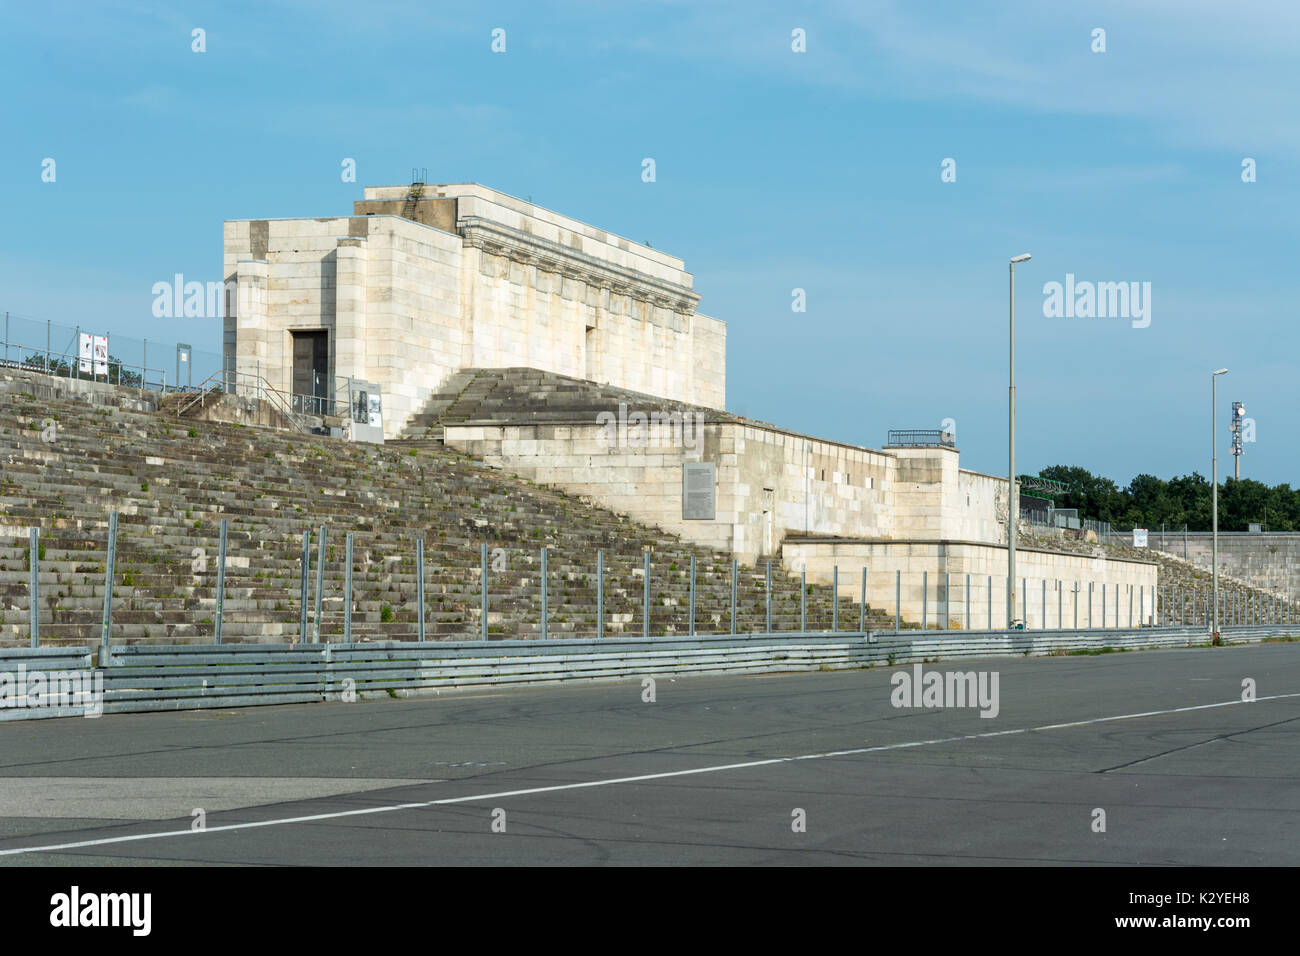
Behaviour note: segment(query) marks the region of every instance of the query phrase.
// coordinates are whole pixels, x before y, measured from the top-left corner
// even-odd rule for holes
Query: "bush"
[[[394,616],[393,610],[390,605],[384,604],[381,609],[381,613],[380,615],[381,621],[386,623],[392,621]]]

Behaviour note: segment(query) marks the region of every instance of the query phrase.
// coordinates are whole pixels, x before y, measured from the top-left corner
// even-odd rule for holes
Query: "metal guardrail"
[[[951,432],[940,430],[891,430],[887,431],[887,440],[886,447],[955,447],[955,435]]]
[[[206,407],[209,397],[226,394],[254,395],[259,401],[268,401],[297,431],[306,432],[309,428],[294,400],[302,396],[287,396],[258,375],[226,369],[211,375],[193,389],[193,397],[177,406],[175,413],[177,417],[182,417],[193,409]]]
[[[61,706],[57,701],[60,674],[75,676],[79,683],[82,676],[91,674],[94,660],[91,648],[84,647],[0,648],[0,674],[9,678],[4,684],[4,699],[0,708],[0,721],[41,717],[79,717],[84,715],[85,705],[64,702]],[[19,691],[19,678],[26,684],[26,676],[38,671],[42,676],[40,689],[34,693],[35,703],[24,701],[20,704],[15,698]],[[35,690],[28,685],[22,689],[25,696]],[[48,678],[54,677],[52,685]]]
[[[103,713],[141,712],[313,702],[429,692],[477,686],[517,686],[580,680],[611,680],[670,675],[773,672],[889,666],[980,657],[1039,656],[1089,650],[1185,647],[1209,642],[1207,632],[1200,627],[1151,627],[1130,629],[1038,631],[921,631],[743,635],[739,636],[527,640],[293,645],[117,646],[102,650]],[[90,647],[0,650],[0,671],[18,668],[88,672],[94,666]],[[1225,643],[1249,643],[1294,633],[1296,628],[1272,625],[1224,629]],[[82,715],[82,708],[0,709],[0,720]]]
[[[168,387],[165,370],[122,362],[114,358],[107,366],[107,371],[100,373],[86,372],[81,370],[82,356],[77,352],[37,349],[0,339],[0,347],[7,353],[12,348],[20,357],[0,359],[0,367],[48,375],[53,377],[109,384],[141,391],[152,390],[166,392],[179,390]],[[150,380],[150,373],[158,373],[154,379]],[[26,358],[21,358],[23,351],[28,353]]]

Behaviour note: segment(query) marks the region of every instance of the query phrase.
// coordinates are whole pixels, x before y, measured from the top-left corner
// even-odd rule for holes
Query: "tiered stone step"
[[[226,423],[178,421],[150,411],[146,404],[98,406],[48,388],[48,378],[0,372],[0,596],[0,645],[25,645],[28,632],[27,528],[37,526],[41,534],[39,623],[43,645],[99,640],[108,512],[119,511],[112,640],[116,642],[206,642],[212,640],[220,518],[230,524],[222,639],[237,642],[295,640],[300,632],[301,533],[312,531],[311,606],[315,601],[317,528],[327,526],[327,547],[320,631],[326,640],[342,639],[345,533],[354,532],[354,602],[352,630],[354,640],[414,640],[417,632],[415,540],[423,536],[426,549],[426,634],[431,640],[479,636],[480,545],[490,546],[488,630],[493,637],[531,637],[540,633],[540,547],[548,546],[549,634],[591,636],[596,631],[595,552],[604,551],[606,634],[640,633],[642,626],[642,562],[645,549],[652,551],[652,633],[687,631],[690,558],[697,563],[697,631],[726,632],[730,626],[730,559],[548,489],[498,472],[429,440],[427,447],[380,447]],[[765,626],[764,568],[741,570],[738,630],[761,631]],[[779,631],[799,628],[798,581],[774,566],[773,627]],[[832,618],[830,588],[813,587],[808,596],[808,628],[828,629]],[[840,601],[841,629],[857,627],[859,606]],[[43,441],[41,423],[52,418],[60,426],[54,441]],[[875,627],[892,623],[884,610],[869,609]]]

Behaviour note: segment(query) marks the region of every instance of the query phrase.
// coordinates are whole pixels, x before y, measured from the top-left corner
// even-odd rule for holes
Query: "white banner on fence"
[[[1134,528],[1132,532],[1132,546],[1136,548],[1148,548],[1148,530]]]
[[[87,333],[81,333],[79,337],[79,369],[81,373],[90,373],[92,368],[93,354],[93,338],[91,334]]]
[[[106,379],[109,373],[108,356],[108,336],[95,336],[93,340],[94,376],[104,375]]]

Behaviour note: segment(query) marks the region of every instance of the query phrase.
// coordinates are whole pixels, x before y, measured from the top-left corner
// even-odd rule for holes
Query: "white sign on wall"
[[[94,376],[103,375],[107,378],[109,372],[108,357],[108,336],[95,336],[93,340]]]
[[[1148,548],[1148,530],[1134,528],[1132,532],[1133,543],[1133,547],[1138,548]]]
[[[108,336],[94,336],[88,333],[80,333],[78,345],[79,353],[79,369],[81,373],[88,373],[97,376],[102,375],[107,376],[109,371],[108,364]]]

